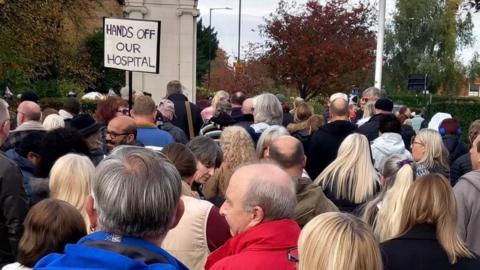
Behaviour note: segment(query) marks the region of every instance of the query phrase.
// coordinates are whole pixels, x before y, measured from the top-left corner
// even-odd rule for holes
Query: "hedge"
[[[455,97],[433,96],[431,98],[431,103],[429,96],[395,96],[391,98],[395,103],[407,106],[413,108],[423,109],[425,112],[426,119],[430,119],[436,112],[443,112],[450,113],[456,120],[460,122],[463,132],[462,139],[466,142],[468,142],[468,129],[470,124],[474,121],[480,118],[480,98],[472,97]]]

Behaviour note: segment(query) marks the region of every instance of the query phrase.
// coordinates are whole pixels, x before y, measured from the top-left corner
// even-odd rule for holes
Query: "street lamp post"
[[[382,80],[383,58],[384,43],[385,25],[386,2],[386,1],[387,0],[380,0],[379,3],[379,15],[378,26],[377,47],[376,56],[375,79],[375,86],[379,89],[383,88],[382,87]]]
[[[208,43],[208,65],[208,89],[210,89],[211,71],[211,38],[210,36]],[[211,35],[212,33],[211,23],[212,17],[212,11],[215,10],[231,10],[231,8],[229,7],[225,7],[223,8],[210,8],[209,11],[209,30]]]
[[[241,23],[242,5],[242,0],[239,0],[239,10],[238,27],[238,39],[237,62],[240,63],[240,52],[241,34]]]

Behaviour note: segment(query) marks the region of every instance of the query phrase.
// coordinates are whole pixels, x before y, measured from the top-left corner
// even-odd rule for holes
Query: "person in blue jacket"
[[[162,240],[170,229],[176,226],[183,213],[183,203],[180,199],[181,189],[181,178],[174,166],[161,154],[148,149],[134,146],[123,146],[115,150],[97,166],[92,183],[92,193],[87,199],[85,206],[91,224],[90,229],[93,233],[84,237],[76,244],[67,245],[63,254],[50,254],[43,258],[35,265],[34,269],[173,269],[183,270],[187,268],[179,261],[160,247]]]

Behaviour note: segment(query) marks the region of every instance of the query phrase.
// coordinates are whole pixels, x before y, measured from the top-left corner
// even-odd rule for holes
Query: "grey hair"
[[[385,90],[374,87],[370,87],[364,90],[362,95],[365,96],[372,96],[378,98],[376,99],[385,98],[387,97]]]
[[[9,105],[8,104],[4,99],[0,99],[0,125],[2,124],[10,118],[8,109]]]
[[[295,209],[297,201],[294,182],[290,180],[288,185],[283,185],[269,179],[265,179],[261,176],[253,175],[249,182],[245,195],[244,203],[243,207],[246,212],[251,212],[254,207],[259,206],[264,212],[264,221],[286,219],[294,218]],[[272,163],[262,163],[265,164],[269,164],[273,165],[281,170],[279,166]]]
[[[283,120],[283,112],[282,107],[280,102],[276,96],[270,93],[266,93],[256,96],[253,101],[254,112],[253,110],[254,120],[255,123],[259,123],[263,122],[272,125],[281,125]]]
[[[269,127],[264,131],[263,131],[257,143],[256,150],[257,157],[260,159],[264,158],[263,154],[265,149],[269,147],[273,140],[280,136],[285,135],[290,135],[290,134],[286,128],[282,126],[276,125],[274,125]]]
[[[116,149],[97,166],[92,184],[93,195],[98,216],[98,223],[105,232],[144,238],[149,237],[161,237],[167,233],[173,221],[181,192],[181,178],[175,167],[161,153],[141,147],[131,146],[124,146]]]
[[[167,84],[167,88],[166,95],[168,97],[174,94],[182,94],[183,92],[183,86],[180,81],[176,80],[172,80]]]

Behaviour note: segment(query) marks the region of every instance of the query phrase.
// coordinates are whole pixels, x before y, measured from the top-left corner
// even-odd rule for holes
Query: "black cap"
[[[21,102],[26,101],[31,101],[37,103],[39,102],[39,98],[37,94],[32,91],[26,91],[21,95],[20,100]]]
[[[384,98],[380,98],[382,99],[378,99],[375,104],[375,108],[381,110],[391,112],[393,109],[394,104],[393,103],[390,99]]]

